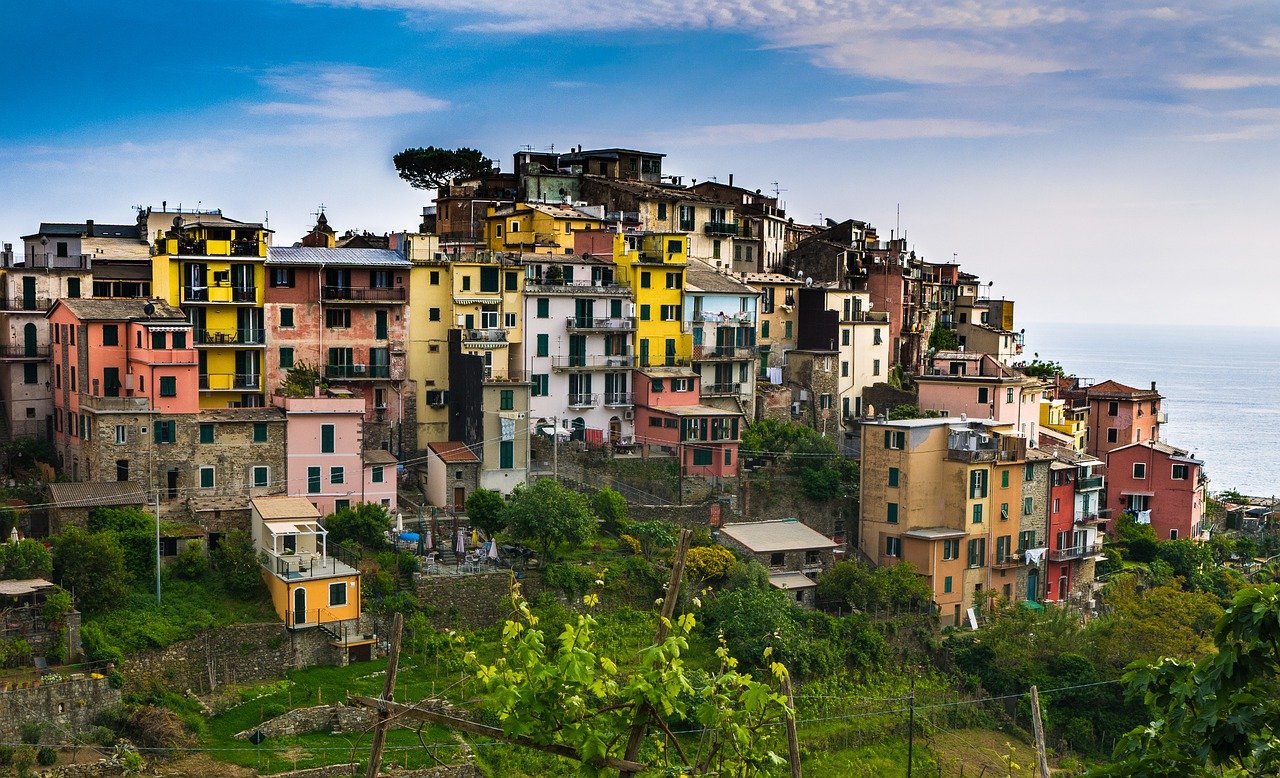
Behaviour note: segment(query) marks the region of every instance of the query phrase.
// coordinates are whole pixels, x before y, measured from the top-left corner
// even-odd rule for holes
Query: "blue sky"
[[[427,196],[398,181],[389,158],[407,145],[474,145],[509,167],[520,146],[624,145],[666,152],[668,172],[769,190],[777,181],[790,214],[799,221],[851,217],[872,221],[887,235],[901,204],[902,226],[917,250],[936,262],[954,256],[1020,303],[1020,320],[1272,325],[1280,275],[1272,266],[1280,243],[1280,5],[1210,0],[1165,3],[1025,2],[1018,0],[701,0],[621,0],[612,3],[427,0],[194,1],[176,5],[130,2],[13,4],[6,11],[10,55],[0,60],[0,94],[8,119],[0,125],[0,240],[15,242],[42,221],[131,221],[133,205],[220,207],[232,217],[269,220],[284,245],[300,237],[323,202],[334,225],[382,231],[415,227]]]

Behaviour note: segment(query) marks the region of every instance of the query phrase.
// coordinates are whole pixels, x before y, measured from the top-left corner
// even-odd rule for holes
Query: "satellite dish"
[[[153,303],[149,302],[144,305],[144,313],[148,318],[154,315],[156,307]]]

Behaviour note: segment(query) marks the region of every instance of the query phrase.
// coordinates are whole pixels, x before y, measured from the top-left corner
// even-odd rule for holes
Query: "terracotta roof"
[[[187,322],[186,317],[181,310],[160,299],[69,298],[60,298],[56,304],[65,307],[83,321],[114,321],[132,318],[161,322]],[[154,306],[154,313],[149,317],[144,308],[149,304]]]
[[[101,482],[50,483],[48,486],[52,501],[57,508],[75,508],[86,507],[142,505],[145,501],[146,493],[142,485],[132,482],[109,481]]]
[[[256,497],[250,501],[252,506],[259,514],[264,521],[296,519],[320,519],[320,514],[316,507],[304,497],[287,496]]]
[[[381,449],[374,449],[364,453],[364,465],[375,465],[398,464],[398,459],[388,451]]]
[[[461,441],[444,441],[428,443],[428,448],[444,462],[453,464],[470,463],[477,463],[481,461],[476,454]]]
[[[1122,384],[1113,380],[1107,380],[1087,388],[1086,395],[1090,397],[1097,396],[1111,396],[1140,398],[1159,397],[1158,391],[1151,389],[1139,389]]]

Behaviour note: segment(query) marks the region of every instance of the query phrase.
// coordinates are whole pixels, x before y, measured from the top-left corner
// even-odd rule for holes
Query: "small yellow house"
[[[270,496],[251,499],[252,535],[262,567],[262,575],[270,592],[274,608],[288,629],[322,627],[337,639],[349,632],[361,615],[360,573],[349,560],[338,559],[337,549],[327,548],[327,532],[320,522],[320,514],[312,503],[304,497]],[[342,639],[342,644],[349,645],[354,641]]]
[[[619,233],[613,236],[613,259],[633,293],[637,312],[636,340],[639,367],[689,365],[692,351],[692,336],[683,325],[683,301],[688,255],[688,236],[678,233]]]
[[[502,208],[490,208],[485,224],[485,237],[488,248],[498,251],[556,254],[574,254],[574,232],[601,228],[603,222],[603,209],[579,207],[568,204],[516,203]]]

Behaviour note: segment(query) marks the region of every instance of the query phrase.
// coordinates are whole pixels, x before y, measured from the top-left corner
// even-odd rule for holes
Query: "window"
[[[968,541],[968,557],[967,564],[969,568],[977,567],[981,567],[985,565],[985,538],[976,538]]]
[[[269,467],[260,465],[252,467],[252,484],[254,488],[264,488],[269,486]]]
[[[899,517],[899,504],[892,502],[887,503],[887,522],[895,524],[898,523]]]
[[[893,487],[899,486],[899,468],[895,467],[890,467],[888,470],[888,486]]]
[[[884,448],[894,450],[901,450],[905,448],[905,431],[896,431],[886,430],[884,433]]]
[[[272,268],[270,278],[270,286],[278,288],[283,287],[295,287],[295,270],[292,268]]]
[[[881,359],[873,359],[873,376],[879,376],[881,373]]]
[[[215,442],[215,428],[213,424],[207,423],[203,423],[199,425],[199,439],[201,444],[209,444]]]
[[[949,561],[958,560],[960,553],[960,539],[956,538],[954,539],[944,539],[942,545],[942,557],[944,561]]]
[[[504,287],[505,291],[518,291],[518,274],[513,272],[506,272],[504,278]]]
[[[1024,497],[1023,502],[1023,515],[1031,515],[1034,510],[1034,497]]]
[[[268,424],[265,422],[255,422],[253,429],[253,442],[258,443],[268,441]]]
[[[294,308],[281,308],[279,312],[280,326],[284,328],[291,328],[295,326],[294,319]]]
[[[660,393],[664,391],[664,381],[661,379],[651,379],[651,392],[656,393]]]
[[[721,241],[717,239],[712,241],[712,258],[717,259],[721,259]]]
[[[545,357],[549,355],[549,334],[542,333],[537,335],[536,342],[536,356]]]
[[[210,489],[214,487],[215,483],[215,471],[213,466],[201,466],[199,469],[199,486],[203,489]]]
[[[350,328],[351,324],[351,310],[348,308],[328,308],[325,313],[327,328]]]
[[[1172,474],[1171,476],[1173,480],[1187,480],[1189,470],[1187,465],[1174,464],[1172,467]]]
[[[1003,564],[1011,560],[1012,555],[1010,549],[1012,537],[1007,536],[1001,536],[996,539],[996,547],[995,560],[996,564]]]
[[[334,485],[343,484],[345,481],[345,469],[341,466],[334,466],[330,468],[330,483]]]
[[[430,271],[429,282],[432,285],[439,285],[440,281],[440,275],[439,271]]]
[[[546,374],[535,374],[531,376],[531,392],[532,396],[549,396],[549,376]]]
[[[499,410],[506,411],[514,410],[514,390],[506,389],[500,390],[500,403]]]
[[[953,587],[952,576],[945,576],[943,583],[943,589],[944,593],[952,593]]]
[[[679,314],[679,305],[662,305],[660,308],[660,321],[677,321]]]
[[[770,324],[771,323],[767,320],[761,322],[761,338],[769,339]]]
[[[341,582],[334,582],[329,585],[329,607],[347,606],[347,582],[343,581]]]
[[[338,512],[348,510],[350,507],[350,500],[346,499],[335,499],[335,512]]]
[[[666,274],[666,289],[680,289],[682,285],[681,282],[681,274],[678,272],[670,272]]]
[[[371,483],[384,483],[384,466],[380,465],[376,465],[371,467]]]
[[[695,221],[695,210],[693,206],[679,206],[678,210],[679,222],[679,229],[686,232],[694,230]]]
[[[1169,540],[1177,540],[1179,534],[1177,529],[1170,529],[1169,534]]]
[[[1001,503],[1000,508],[1000,517],[1001,521],[1006,521],[1009,517],[1009,503]]]
[[[972,523],[977,524],[983,522],[983,505],[979,503],[972,506]]]
[[[1137,462],[1133,464],[1133,478],[1138,479],[1145,479],[1146,475],[1146,463]]]
[[[986,498],[987,494],[987,470],[978,469],[970,472],[969,483],[969,495],[970,499]]]
[[[538,298],[536,301],[536,317],[542,319],[549,318],[549,298]]]
[[[1020,532],[1018,536],[1018,553],[1021,553],[1035,546],[1035,532],[1031,530]]]
[[[115,430],[115,443],[122,445],[127,443],[127,427],[124,425],[116,425]]]
[[[118,325],[103,325],[102,330],[102,346],[115,346],[119,345]]]
[[[1053,498],[1052,505],[1052,513],[1056,514],[1060,512],[1060,498]]]
[[[792,320],[788,320],[784,321],[784,339],[791,339],[793,330],[793,324]]]
[[[159,378],[160,392],[160,397],[177,397],[176,381],[176,377],[170,376],[162,376]]]
[[[849,377],[849,365],[848,361],[841,361],[841,377]]]
[[[874,328],[873,331],[873,345],[879,345],[883,343],[883,341],[880,328]]]
[[[67,298],[79,298],[81,295],[81,280],[75,277],[67,279]]]
[[[1114,401],[1108,402],[1108,408],[1107,415],[1113,417],[1118,416],[1118,402]]]
[[[987,404],[989,401],[989,388],[985,387],[981,387],[977,389],[977,402],[980,404]]]
[[[499,291],[499,270],[495,267],[482,267],[480,270],[480,292],[495,293]]]
[[[1009,488],[1010,482],[1010,474],[1007,469],[1001,471],[1001,488]]]
[[[154,441],[159,444],[167,444],[176,442],[176,421],[172,420],[161,420],[153,423],[154,437]]]
[[[440,308],[436,307],[433,307],[428,309],[428,317],[429,321],[436,322],[440,321],[441,317]]]
[[[312,466],[307,469],[308,494],[318,494],[321,490],[321,468],[317,466]]]
[[[886,556],[895,557],[901,557],[901,540],[897,537],[886,537],[885,552]]]
[[[641,288],[651,288],[651,273],[648,271],[642,271],[640,275],[640,284]]]
[[[38,365],[32,362],[24,363],[24,373],[23,384],[32,385],[39,383],[38,376]],[[73,376],[75,371],[75,367],[73,365],[72,370]],[[74,379],[73,381],[73,388],[74,386]]]
[[[1108,428],[1107,433],[1107,443],[1114,443],[1118,442],[1118,430],[1115,428]]]
[[[1034,479],[1034,466],[1029,463],[1024,466],[1024,482],[1032,482]]]
[[[499,465],[500,469],[514,469],[514,441],[501,441],[499,445]]]
[[[321,427],[321,453],[334,453],[335,449],[335,425],[331,424],[323,424]]]
[[[642,304],[640,307],[640,320],[645,321],[650,320],[650,305],[646,304]]]
[[[1014,388],[1006,388],[1006,403],[1014,403]]]

